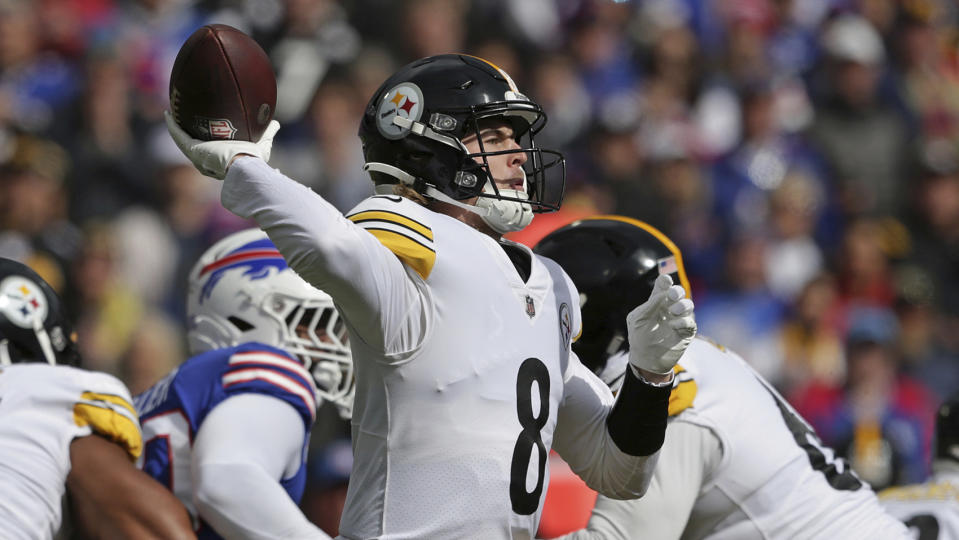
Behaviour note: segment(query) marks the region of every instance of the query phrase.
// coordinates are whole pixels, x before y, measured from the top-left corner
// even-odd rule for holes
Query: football
[[[222,24],[209,24],[198,29],[187,39],[178,52],[172,69],[169,88],[171,113],[179,126],[195,138],[203,140],[225,139],[258,141],[273,117],[277,93],[275,75],[267,53],[249,36],[236,28]]]

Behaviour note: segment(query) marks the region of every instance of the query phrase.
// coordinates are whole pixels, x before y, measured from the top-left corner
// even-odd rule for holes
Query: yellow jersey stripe
[[[347,216],[348,219],[357,224],[380,221],[389,223],[403,227],[416,233],[428,240],[433,242],[433,234],[431,228],[407,217],[407,216],[393,212],[381,210],[370,210]]]
[[[114,404],[128,411],[134,418],[138,418],[138,416],[135,409],[131,403],[123,397],[118,395],[86,391],[81,394],[81,399],[89,401],[102,401]]]
[[[74,404],[74,421],[79,426],[90,426],[94,432],[109,439],[123,447],[133,462],[142,454],[143,447],[142,438],[139,426],[134,420],[112,408],[86,402]]]
[[[677,365],[673,368],[676,381],[669,397],[668,404],[668,416],[675,416],[684,410],[692,407],[698,388],[694,379],[681,366]]]
[[[427,279],[430,274],[435,263],[436,253],[433,249],[415,240],[410,237],[389,229],[371,228],[365,228],[386,247],[392,251],[399,259],[417,272],[423,279]]]

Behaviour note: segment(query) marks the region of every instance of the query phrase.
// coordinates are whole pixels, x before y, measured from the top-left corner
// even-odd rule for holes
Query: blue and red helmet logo
[[[288,268],[287,263],[270,239],[264,238],[244,245],[228,253],[221,258],[205,266],[200,270],[199,277],[209,276],[207,281],[203,286],[200,296],[200,302],[209,297],[215,286],[227,271],[239,268],[245,268],[244,276],[248,276],[252,280],[263,279],[271,275],[271,269],[275,269],[280,272]]]

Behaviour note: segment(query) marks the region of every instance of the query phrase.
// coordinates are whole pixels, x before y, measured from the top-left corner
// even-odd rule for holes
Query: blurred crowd
[[[0,0],[0,255],[27,262],[70,300],[86,366],[118,374],[136,394],[184,359],[184,294],[188,269],[206,247],[230,232],[253,225],[220,208],[217,182],[200,176],[173,146],[163,124],[170,69],[180,45],[200,24],[226,23],[252,34],[270,55],[277,73],[279,133],[271,162],[345,211],[371,193],[356,132],[363,107],[378,85],[400,65],[428,54],[462,51],[486,58],[506,70],[550,116],[537,144],[562,150],[567,158],[567,193],[563,211],[540,217],[516,240],[533,242],[551,228],[587,214],[614,213],[639,218],[661,229],[680,246],[691,281],[701,333],[737,351],[771,382],[875,488],[923,480],[928,471],[933,408],[959,386],[959,7],[945,0]],[[332,514],[349,469],[341,441],[350,431],[332,414],[321,414],[314,433],[313,489],[303,503],[319,521]]]

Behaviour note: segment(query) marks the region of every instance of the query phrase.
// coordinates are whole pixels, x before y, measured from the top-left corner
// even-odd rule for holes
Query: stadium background
[[[741,353],[777,386],[862,476],[878,487],[923,480],[928,471],[933,407],[959,387],[959,7],[944,0],[250,0],[0,0],[0,255],[30,263],[66,297],[77,324],[86,367],[115,373],[138,393],[184,359],[185,275],[201,251],[226,234],[249,225],[219,207],[217,182],[200,176],[173,146],[162,123],[170,68],[179,46],[194,29],[207,22],[227,23],[251,33],[271,55],[280,82],[277,118],[282,124],[271,163],[346,210],[370,193],[356,132],[361,110],[379,83],[404,62],[431,54],[460,51],[486,58],[504,68],[551,117],[538,142],[567,155],[568,185],[563,212],[538,218],[518,239],[531,242],[558,225],[592,213],[617,213],[645,220],[664,231],[683,249],[701,332]],[[305,512],[328,530],[335,526],[350,462],[347,426],[325,407],[314,430]]]

